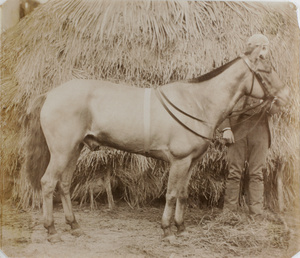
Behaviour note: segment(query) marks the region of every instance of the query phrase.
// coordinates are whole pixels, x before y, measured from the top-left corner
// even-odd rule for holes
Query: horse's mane
[[[228,68],[238,60],[241,58],[239,57],[238,57],[233,60],[215,69],[208,73],[195,78],[189,79],[188,82],[191,83],[197,83],[201,82],[206,81],[213,78],[218,75],[224,71]]]

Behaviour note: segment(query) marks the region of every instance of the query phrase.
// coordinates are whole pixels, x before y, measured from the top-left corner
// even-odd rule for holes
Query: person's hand
[[[267,111],[267,112],[269,115],[273,115],[281,111],[281,107],[275,103],[274,103],[272,104],[271,104]]]
[[[236,142],[235,141],[233,133],[231,129],[228,129],[224,131],[223,134],[223,138],[227,144],[231,144]]]

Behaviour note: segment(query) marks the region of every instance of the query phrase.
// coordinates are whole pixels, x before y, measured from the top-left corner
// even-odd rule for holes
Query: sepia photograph
[[[139,257],[179,258],[184,257],[261,257],[300,258],[300,39],[299,8],[294,1],[213,1],[188,0],[0,0],[0,201],[0,258]]]

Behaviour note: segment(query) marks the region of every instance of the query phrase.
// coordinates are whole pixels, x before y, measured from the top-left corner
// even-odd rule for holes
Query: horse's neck
[[[199,83],[202,85],[194,85],[192,91],[195,101],[199,107],[199,108],[205,111],[205,116],[208,123],[211,124],[211,127],[215,127],[226,118],[226,117],[232,110],[234,106],[244,93],[243,89],[246,82],[248,82],[250,78],[248,70],[246,66],[240,62],[244,62],[241,60],[232,65],[232,66],[219,75],[207,81]]]

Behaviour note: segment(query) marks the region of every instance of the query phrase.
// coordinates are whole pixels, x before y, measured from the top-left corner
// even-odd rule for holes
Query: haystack
[[[44,93],[66,81],[76,78],[89,79],[104,79],[116,82],[125,82],[135,87],[152,87],[164,84],[170,81],[190,78],[204,74],[238,56],[243,51],[245,40],[253,33],[263,33],[270,39],[272,64],[284,82],[292,89],[291,106],[288,110],[275,116],[274,139],[268,160],[267,177],[272,186],[268,191],[272,201],[277,195],[276,176],[280,166],[284,189],[283,198],[286,206],[292,206],[299,194],[299,119],[299,31],[297,26],[295,7],[289,3],[273,4],[262,3],[182,1],[156,1],[52,0],[40,6],[33,12],[4,34],[1,40],[1,122],[2,126],[1,163],[2,180],[6,186],[10,181],[11,196],[25,207],[40,202],[38,193],[33,193],[20,172],[26,158],[26,152],[23,148],[26,137],[23,130],[23,122],[27,116],[27,109],[37,95]],[[106,168],[117,171],[124,190],[123,195],[134,205],[144,204],[162,195],[164,191],[167,174],[167,166],[154,160],[110,149],[104,149],[96,153],[84,151],[80,159],[73,183],[73,189],[83,184]],[[223,191],[226,168],[224,157],[225,147],[215,142],[194,170],[190,193],[195,202],[206,199],[213,205],[217,203]],[[277,201],[271,205],[276,207]]]

